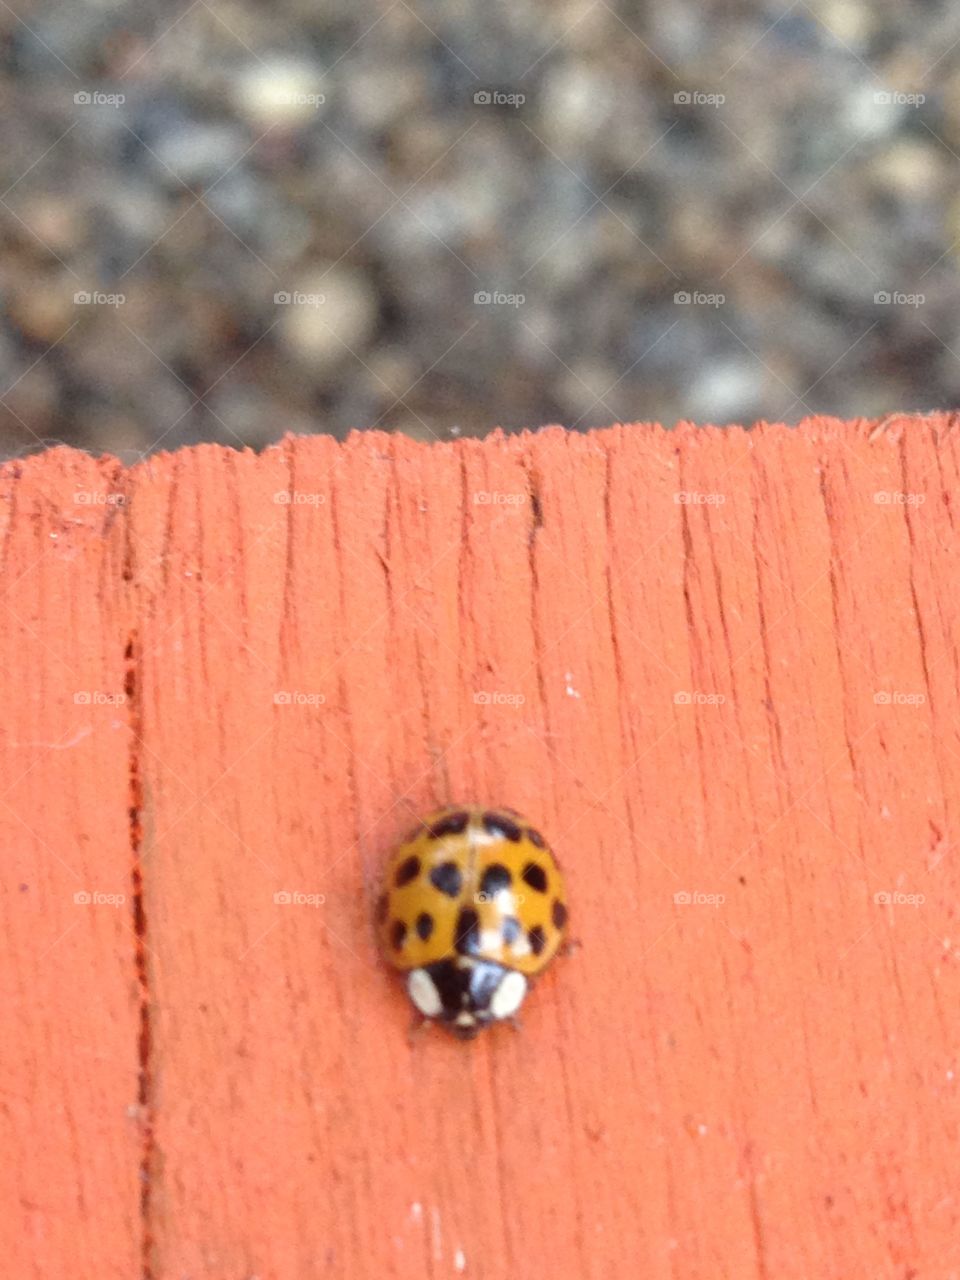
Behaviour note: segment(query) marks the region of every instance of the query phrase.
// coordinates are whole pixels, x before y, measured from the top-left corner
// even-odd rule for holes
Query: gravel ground
[[[943,3],[837,0],[789,5],[678,0],[662,7],[568,0],[479,4],[360,0],[233,2],[37,5],[0,6],[0,262],[0,454],[20,455],[55,439],[130,458],[203,440],[259,447],[288,431],[337,433],[374,425],[428,439],[561,422],[581,429],[623,420],[799,421],[809,412],[870,416],[955,405],[960,389],[957,241],[960,236],[960,12]]]

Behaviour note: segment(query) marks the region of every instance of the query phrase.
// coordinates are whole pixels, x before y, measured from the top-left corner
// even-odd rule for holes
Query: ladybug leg
[[[522,1020],[519,1014],[512,1014],[507,1020],[509,1024],[515,1032],[520,1032],[522,1029]]]
[[[407,1036],[408,1042],[412,1047],[421,1040],[424,1029],[431,1024],[431,1019],[415,1012],[412,1017],[408,1027]]]
[[[583,943],[579,938],[568,938],[561,944],[560,953],[565,956],[569,956],[582,947]]]

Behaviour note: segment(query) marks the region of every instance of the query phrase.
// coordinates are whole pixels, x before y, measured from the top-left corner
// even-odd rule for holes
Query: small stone
[[[278,329],[283,342],[300,358],[323,366],[357,358],[372,333],[378,314],[377,297],[363,274],[351,268],[335,267],[328,272],[317,270],[301,278],[292,288],[283,291],[291,300],[281,305],[282,317]]]
[[[236,108],[259,128],[274,126],[294,128],[316,119],[326,104],[323,74],[319,66],[311,62],[291,59],[275,59],[249,66],[237,79],[233,96]]]

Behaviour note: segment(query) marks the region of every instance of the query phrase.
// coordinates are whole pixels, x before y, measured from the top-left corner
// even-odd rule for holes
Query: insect
[[[482,1027],[516,1015],[528,991],[529,980],[548,965],[564,941],[568,915],[564,883],[558,864],[541,834],[513,810],[452,805],[429,815],[397,848],[386,867],[383,889],[376,906],[379,943],[390,965],[406,974],[406,988],[412,1002],[424,1019],[440,1021],[460,1039],[472,1039]]]

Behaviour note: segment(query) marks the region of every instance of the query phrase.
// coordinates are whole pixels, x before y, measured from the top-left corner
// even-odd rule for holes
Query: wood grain
[[[299,1280],[303,1277],[606,1276],[959,1280],[960,1210],[955,1189],[960,931],[956,845],[960,806],[958,422],[937,415],[882,424],[811,419],[796,430],[623,427],[582,435],[555,430],[429,447],[382,433],[290,439],[257,457],[208,446],[153,458],[129,470],[61,449],[3,470],[3,845],[6,856],[0,1113],[10,1130],[3,1174],[6,1272],[13,1276],[141,1276],[148,1280]],[[380,864],[416,814],[452,800],[514,805],[546,831],[566,867],[577,952],[558,961],[531,996],[520,1035],[503,1027],[466,1046],[433,1029],[409,1040],[406,1001],[376,955],[371,915]],[[125,893],[125,908],[73,904],[79,888]],[[123,705],[74,701],[86,689],[128,692]],[[77,503],[79,490],[125,498]]]

